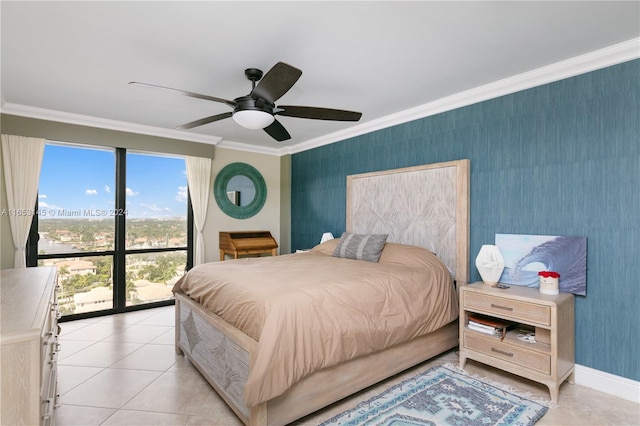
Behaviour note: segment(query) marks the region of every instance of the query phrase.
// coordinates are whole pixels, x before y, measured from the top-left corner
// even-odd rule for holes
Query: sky
[[[89,149],[46,143],[40,177],[38,205],[40,219],[53,218],[97,218],[105,216],[109,217],[116,213],[115,208],[115,150]],[[183,158],[133,153],[127,153],[126,191],[127,218],[155,218],[186,217],[187,207],[187,183],[185,162]],[[80,211],[80,216],[72,216],[75,211]]]

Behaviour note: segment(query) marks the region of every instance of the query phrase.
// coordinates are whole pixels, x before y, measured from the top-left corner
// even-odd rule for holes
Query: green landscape
[[[39,221],[40,239],[38,247],[39,255],[55,254],[63,257],[39,259],[38,266],[56,266],[59,274],[58,281],[61,288],[59,295],[60,310],[62,315],[113,308],[113,258],[111,254],[87,256],[73,256],[77,253],[96,252],[106,252],[114,250],[115,232],[115,220],[104,219],[94,220],[75,219],[44,219]],[[173,248],[185,247],[184,250],[161,252],[125,254],[126,296],[128,306],[172,298],[171,287],[184,272],[187,259],[186,247],[187,243],[186,220],[181,218],[174,219],[148,219],[126,220],[126,247],[130,250]]]

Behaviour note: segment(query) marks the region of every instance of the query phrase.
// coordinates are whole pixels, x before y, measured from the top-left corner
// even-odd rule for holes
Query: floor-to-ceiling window
[[[103,148],[46,142],[39,184],[38,213],[34,219],[29,242],[28,265],[55,266],[59,274],[59,306],[63,317],[76,318],[173,303],[172,287],[190,264],[191,255],[189,209],[185,162],[183,158],[139,152],[129,152],[122,148]]]
[[[186,168],[184,159],[138,153],[127,153],[126,164],[126,197],[127,213],[125,223],[125,265],[127,289],[126,298],[126,305],[138,305],[172,297],[171,289],[176,280],[183,274],[187,264],[187,195]]]

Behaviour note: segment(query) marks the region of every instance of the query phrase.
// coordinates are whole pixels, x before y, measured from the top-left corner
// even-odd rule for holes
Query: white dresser
[[[2,270],[0,278],[0,303],[1,383],[0,425],[54,425],[53,411],[57,401],[57,354],[59,350],[58,336],[57,273],[54,267],[40,267],[34,268]]]

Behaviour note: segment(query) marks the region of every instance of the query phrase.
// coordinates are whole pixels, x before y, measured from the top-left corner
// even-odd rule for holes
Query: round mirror
[[[214,196],[217,203],[221,210],[228,215],[234,218],[241,219],[252,217],[260,211],[266,200],[266,186],[263,178],[259,171],[250,165],[245,163],[230,163],[222,169],[218,174],[214,183]]]
[[[250,204],[255,196],[255,186],[251,180],[247,176],[241,175],[236,175],[230,179],[226,188],[228,198],[229,198],[233,205],[244,207]]]

